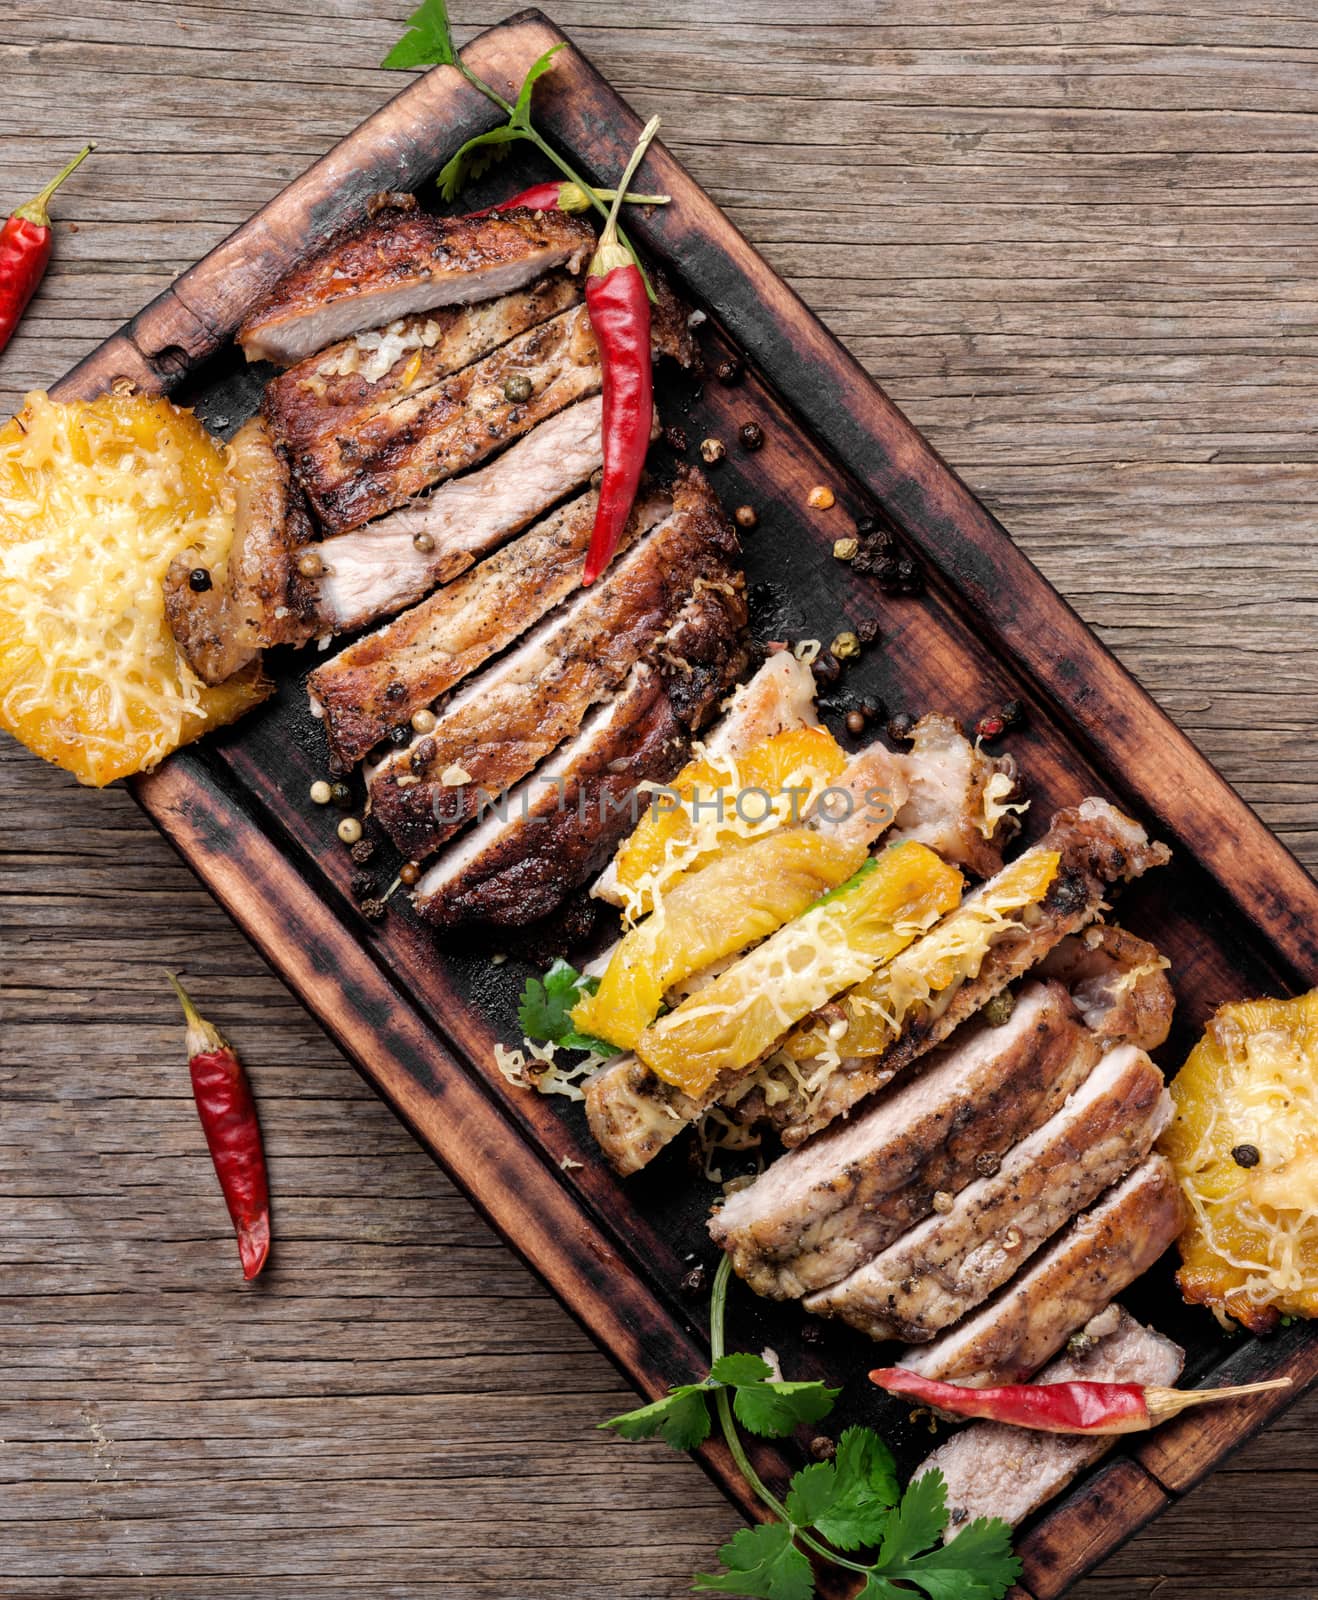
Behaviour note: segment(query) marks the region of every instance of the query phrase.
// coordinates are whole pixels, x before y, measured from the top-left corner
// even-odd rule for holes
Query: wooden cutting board
[[[746,561],[761,635],[828,636],[846,623],[877,621],[883,641],[848,682],[899,709],[946,708],[969,720],[1010,694],[1028,702],[1029,728],[1013,742],[1033,793],[1036,828],[1054,807],[1092,791],[1109,793],[1174,846],[1175,865],[1122,901],[1118,916],[1171,955],[1180,1005],[1169,1063],[1221,999],[1318,981],[1314,883],[1103,649],[939,458],[675,163],[661,151],[648,169],[676,202],[633,230],[711,321],[710,352],[734,345],[753,368],[744,384],[669,394],[693,443],[708,432],[730,441],[743,418],[760,420],[769,442],[755,458],[731,452],[717,479],[727,503],[753,502],[761,515]],[[642,1389],[652,1395],[703,1365],[703,1309],[679,1293],[688,1252],[704,1250],[702,1220],[709,1194],[676,1156],[631,1185],[620,1185],[596,1162],[578,1112],[510,1091],[490,1066],[494,1040],[514,1038],[512,1007],[525,971],[443,949],[402,911],[377,928],[361,921],[347,892],[348,865],[327,817],[304,798],[325,760],[299,684],[307,662],[293,657],[282,664],[279,700],[230,734],[175,759],[136,787],[139,799],[258,945],[460,1184]],[[58,394],[90,393],[123,376],[147,389],[170,388],[226,433],[254,408],[260,380],[226,347],[247,305],[310,246],[378,189],[422,185],[462,138],[493,120],[490,106],[445,69],[418,80],[70,374]],[[1213,1466],[1265,1413],[1196,1413],[1112,1460],[1034,1524],[1021,1541],[1029,1593],[1050,1597]],[[1187,1345],[1191,1376],[1226,1382],[1290,1371],[1300,1386],[1318,1370],[1318,1341],[1297,1327],[1266,1343],[1221,1340],[1206,1315],[1184,1310],[1164,1267],[1130,1297],[1133,1307]],[[620,167],[639,121],[571,48],[537,91],[537,122],[590,173],[602,179]],[[849,1418],[878,1422],[910,1466],[926,1447],[893,1408],[855,1382],[870,1347],[844,1336],[805,1346],[798,1316],[739,1297],[733,1319],[739,1344],[773,1343],[790,1372],[851,1379],[842,1403]],[[860,512],[878,510],[922,553],[935,579],[922,600],[887,600],[831,557],[831,542]],[[482,76],[511,87],[559,33],[531,12],[475,40],[467,55]],[[826,517],[805,510],[806,489],[827,481],[840,502]],[[712,1447],[705,1463],[743,1506],[741,1483]],[[521,183],[521,169],[503,168],[497,193]],[[789,1470],[764,1451],[766,1473]]]

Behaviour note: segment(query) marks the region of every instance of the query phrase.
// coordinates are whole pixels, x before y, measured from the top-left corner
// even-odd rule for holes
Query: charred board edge
[[[1038,685],[1131,807],[1200,864],[1301,982],[1318,983],[1318,885],[1094,636],[920,434],[663,148],[656,145],[647,171],[676,204],[632,223],[633,232],[711,311],[822,444],[870,493],[1027,679]],[[705,1359],[639,1270],[607,1243],[605,1225],[584,1215],[540,1151],[480,1088],[480,1078],[369,957],[349,923],[311,887],[312,864],[295,865],[195,753],[184,753],[132,785],[136,800],[434,1158],[643,1393],[652,1398]],[[89,397],[124,379],[146,392],[167,392],[224,345],[254,300],[379,189],[419,187],[461,140],[493,124],[494,111],[449,68],[420,76],[79,364],[51,392],[57,398]],[[1014,1600],[1051,1600],[1300,1395],[1318,1373],[1318,1335],[1299,1326],[1267,1344],[1252,1343],[1205,1375],[1216,1381],[1290,1373],[1297,1385],[1266,1408],[1226,1418],[1200,1410],[1093,1472],[1021,1535],[1027,1585]],[[641,122],[570,43],[537,94],[538,121],[597,178],[621,166]],[[514,89],[533,59],[566,37],[537,11],[527,11],[477,37],[463,55],[484,78]],[[762,1514],[720,1446],[707,1446],[701,1462],[737,1506],[753,1518]],[[767,1473],[785,1471],[777,1452],[762,1452]],[[543,1211],[525,1206],[528,1189],[540,1196]]]

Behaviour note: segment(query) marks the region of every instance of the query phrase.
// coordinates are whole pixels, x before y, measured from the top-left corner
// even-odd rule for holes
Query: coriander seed
[[[741,505],[734,510],[734,520],[739,527],[746,530],[754,529],[758,524],[758,516],[754,508],[749,505]]]
[[[860,642],[854,631],[845,631],[838,634],[833,640],[830,646],[831,653],[841,662],[858,656],[861,650]]]
[[[853,537],[834,540],[832,553],[835,559],[844,562],[849,562],[854,559],[859,549],[859,540]]]

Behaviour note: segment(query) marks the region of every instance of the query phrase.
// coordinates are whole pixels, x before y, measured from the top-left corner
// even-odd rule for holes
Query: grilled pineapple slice
[[[39,755],[96,787],[149,766],[208,729],[232,721],[270,692],[258,670],[250,670],[213,689],[202,684],[182,659],[165,618],[162,581],[173,556],[195,546],[198,567],[221,564],[232,537],[232,497],[221,452],[193,416],[162,399],[114,395],[64,405],[35,392],[20,415],[0,430],[0,725]]]
[[[826,896],[641,1034],[635,1052],[657,1077],[695,1097],[704,1094],[722,1073],[742,1069],[757,1059],[803,1017],[893,957],[959,901],[964,879],[926,847],[909,841],[886,850],[851,881]]]
[[[571,1015],[576,1030],[630,1049],[659,1011],[664,994],[674,984],[761,939],[805,911],[823,893],[841,884],[858,870],[868,855],[864,844],[846,844],[803,827],[787,827],[747,843],[683,877],[664,894],[657,909],[624,937],[607,966],[596,994],[584,996]]]
[[[1191,1221],[1180,1241],[1183,1264],[1177,1280],[1187,1301],[1207,1305],[1223,1320],[1233,1318],[1255,1333],[1267,1332],[1284,1315],[1318,1315],[1318,994],[1318,989],[1297,999],[1244,1001],[1220,1007],[1170,1088],[1177,1110],[1161,1146],[1173,1163],[1191,1211]]]
[[[630,920],[643,915],[680,875],[703,865],[727,847],[803,817],[811,801],[843,772],[846,755],[826,728],[814,727],[782,731],[759,742],[738,758],[699,757],[686,765],[668,787],[681,803],[668,796],[649,809],[616,856],[617,884]]]
[[[843,1028],[812,1022],[794,1031],[782,1048],[793,1060],[808,1060],[832,1051],[841,1057],[877,1056],[889,1047],[915,1008],[951,986],[976,976],[991,945],[1014,926],[1022,910],[1043,900],[1056,874],[1061,859],[1058,853],[1034,848],[1010,864],[933,929],[887,965],[867,977],[840,1001],[846,1017]]]

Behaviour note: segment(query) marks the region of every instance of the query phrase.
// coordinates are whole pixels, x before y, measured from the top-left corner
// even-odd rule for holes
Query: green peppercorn
[[[523,404],[531,398],[533,391],[533,385],[531,379],[525,373],[513,373],[504,381],[504,397],[512,404]]]
[[[984,1019],[991,1027],[1000,1027],[1009,1022],[1014,1012],[1016,1003],[1014,995],[1007,989],[991,998],[983,1008]]]
[[[352,808],[354,798],[352,787],[346,782],[339,780],[330,785],[330,800],[337,809],[346,811]]]

